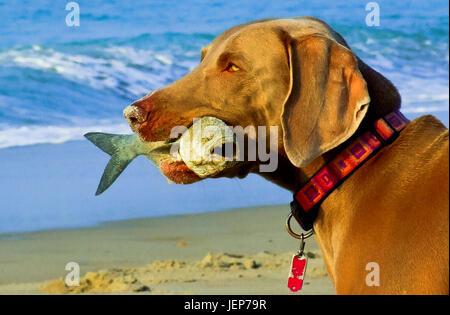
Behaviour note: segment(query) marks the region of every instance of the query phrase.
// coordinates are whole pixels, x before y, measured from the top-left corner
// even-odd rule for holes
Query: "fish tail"
[[[135,157],[125,160],[116,155],[112,155],[112,156],[106,167],[104,171],[96,192],[95,195],[99,195],[109,188],[112,184],[119,176],[133,159]]]
[[[96,192],[95,195],[99,195],[109,188],[130,163],[137,155],[120,149],[126,147],[133,135],[116,135],[97,132],[92,132],[84,135],[85,137],[103,151],[112,157],[106,166]]]
[[[121,137],[129,137],[126,135],[117,135],[98,132],[89,132],[91,133],[86,133],[84,136],[90,141],[107,154],[112,155],[117,151],[117,142],[120,142]]]

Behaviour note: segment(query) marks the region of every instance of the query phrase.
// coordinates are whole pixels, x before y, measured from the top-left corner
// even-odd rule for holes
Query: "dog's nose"
[[[130,126],[133,131],[136,131],[142,123],[146,121],[149,113],[145,110],[139,106],[133,104],[128,106],[124,109],[123,114]]]

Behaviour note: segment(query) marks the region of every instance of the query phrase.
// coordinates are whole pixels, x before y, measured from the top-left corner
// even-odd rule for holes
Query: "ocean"
[[[250,206],[290,202],[290,194],[254,175],[241,181],[224,179],[208,181],[185,187],[166,184],[156,170],[148,170],[145,180],[140,178],[138,166],[143,169],[151,168],[141,161],[135,163],[129,173],[136,177],[123,175],[105,195],[96,199],[92,196],[107,158],[81,137],[87,131],[130,133],[121,111],[135,100],[183,76],[198,64],[201,49],[223,31],[235,25],[257,19],[271,17],[314,16],[324,20],[343,36],[358,56],[393,82],[402,94],[402,110],[411,119],[426,114],[433,114],[449,126],[449,5],[447,1],[376,1],[380,10],[380,25],[370,27],[366,23],[368,1],[267,1],[261,0],[239,1],[194,0],[178,1],[119,1],[79,0],[80,27],[66,26],[66,0],[0,1],[0,232],[10,232],[85,226],[105,221],[168,214],[178,214],[226,209],[232,207]],[[126,191],[130,186],[134,188],[132,196]],[[141,181],[144,185],[133,185],[134,181]],[[63,161],[72,161],[72,165],[64,165]]]

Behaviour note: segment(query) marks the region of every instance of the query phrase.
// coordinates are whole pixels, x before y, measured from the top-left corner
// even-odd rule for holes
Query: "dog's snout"
[[[139,106],[132,104],[125,108],[123,112],[124,116],[128,122],[133,131],[138,128],[141,124],[147,120],[149,112],[146,111],[146,110]]]

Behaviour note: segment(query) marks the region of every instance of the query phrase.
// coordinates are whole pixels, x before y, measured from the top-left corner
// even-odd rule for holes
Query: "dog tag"
[[[303,254],[297,254],[293,255],[288,282],[288,287],[292,292],[296,292],[302,289],[305,272],[306,269],[307,259]]]

